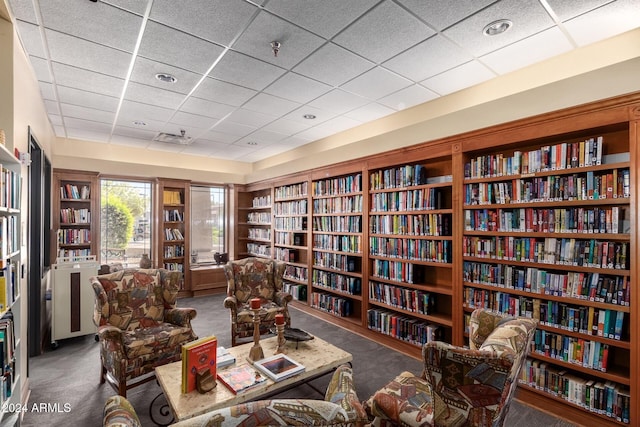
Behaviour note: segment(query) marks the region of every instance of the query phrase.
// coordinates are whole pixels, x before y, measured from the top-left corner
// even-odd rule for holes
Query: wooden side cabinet
[[[196,267],[192,267],[190,271],[190,289],[194,296],[200,296],[213,294],[226,293],[227,284],[224,272],[223,266],[209,266]]]

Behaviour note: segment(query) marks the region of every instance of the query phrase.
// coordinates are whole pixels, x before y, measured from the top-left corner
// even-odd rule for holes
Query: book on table
[[[254,362],[254,366],[274,381],[279,381],[290,377],[304,371],[305,367],[288,356],[284,354],[276,354],[276,355],[259,360]]]
[[[220,345],[217,349],[217,362],[216,364],[218,369],[234,364],[236,362],[236,358],[230,353],[228,349]]]
[[[221,382],[235,394],[242,392],[264,383],[268,379],[264,376],[252,366],[248,364],[241,364],[236,366],[232,366],[218,371],[217,376],[218,380]]]
[[[196,383],[198,374],[202,375],[203,371],[208,369],[212,377],[216,378],[216,360],[217,340],[215,336],[209,336],[187,343],[182,346],[182,380],[181,389],[182,393],[188,393],[196,389]]]

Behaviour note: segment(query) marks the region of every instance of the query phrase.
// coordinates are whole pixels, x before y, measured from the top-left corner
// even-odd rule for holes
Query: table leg
[[[167,401],[164,395],[161,391],[152,401],[149,408],[149,415],[152,420],[156,425],[166,427],[174,422],[174,418]],[[154,411],[157,411],[160,417],[159,422],[154,415]]]

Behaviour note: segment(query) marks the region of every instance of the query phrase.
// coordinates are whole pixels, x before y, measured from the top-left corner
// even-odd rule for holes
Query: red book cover
[[[198,372],[208,368],[214,379],[216,376],[217,344],[217,340],[215,336],[209,336],[183,345],[182,350],[182,393],[188,393],[196,389],[196,380]]]

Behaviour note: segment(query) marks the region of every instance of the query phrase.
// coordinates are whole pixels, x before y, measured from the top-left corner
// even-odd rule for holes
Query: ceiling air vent
[[[174,134],[161,132],[156,135],[153,139],[155,141],[178,145],[190,145],[193,141],[192,137],[185,136],[186,131],[182,129],[180,134]]]

